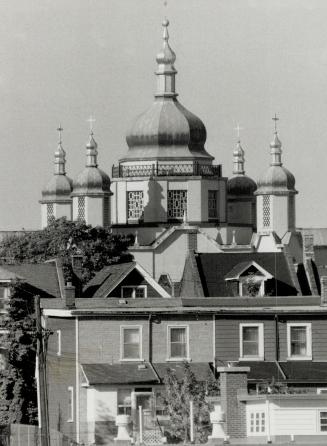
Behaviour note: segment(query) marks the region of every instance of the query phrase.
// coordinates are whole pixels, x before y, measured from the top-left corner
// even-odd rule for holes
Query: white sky
[[[166,9],[162,0],[2,0],[0,5],[0,164],[2,168],[0,179],[0,229],[40,228],[40,205],[41,189],[51,176],[53,169],[53,155],[58,141],[56,129],[61,121],[64,128],[63,144],[67,154],[67,172],[72,179],[83,168],[89,125],[86,121],[92,113],[95,117],[95,138],[98,143],[100,167],[111,175],[111,167],[127,150],[125,134],[134,118],[151,104],[155,87],[155,57],[161,46],[162,20],[166,13],[170,21],[170,44],[176,53],[177,87],[181,103],[201,118],[207,127],[207,149],[223,167],[223,175],[230,176],[232,168],[232,151],[236,140],[235,127],[238,122],[244,129],[241,134],[243,148],[246,152],[246,172],[256,180],[269,164],[269,146],[273,133],[272,115],[279,114],[279,134],[284,148],[283,163],[296,176],[297,198],[297,221],[299,226],[327,226],[326,174],[327,162],[327,0],[169,0]]]

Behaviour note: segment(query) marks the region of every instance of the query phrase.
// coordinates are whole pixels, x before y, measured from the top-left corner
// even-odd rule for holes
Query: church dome
[[[111,194],[110,187],[111,182],[109,176],[104,172],[98,168],[97,159],[97,144],[93,137],[93,132],[91,131],[89,140],[86,145],[86,166],[80,174],[76,178],[73,183],[73,191],[72,196],[91,195],[98,195]]]
[[[154,102],[148,110],[137,117],[127,134],[126,139],[129,149],[127,155],[119,161],[154,159],[196,159],[213,160],[212,156],[207,153],[204,146],[206,141],[206,129],[201,119],[189,111],[179,103],[175,89],[175,76],[177,72],[174,66],[176,56],[168,42],[168,19],[163,22],[164,29],[163,38],[163,46],[157,57],[158,68],[156,72],[158,86]]]
[[[257,188],[256,182],[251,178],[245,175],[235,175],[228,180],[227,185],[227,190],[229,195],[253,195],[254,193]]]
[[[71,179],[65,175],[54,175],[42,191],[42,197],[43,199],[59,201],[56,199],[69,199],[72,191],[72,185],[73,183]]]
[[[275,130],[274,140],[270,143],[271,155],[271,162],[269,167],[260,177],[257,182],[258,187],[255,194],[258,195],[272,194],[276,195],[295,194],[297,193],[295,186],[295,177],[291,172],[282,165],[281,157],[282,151],[281,149],[282,145],[279,139],[276,131]]]

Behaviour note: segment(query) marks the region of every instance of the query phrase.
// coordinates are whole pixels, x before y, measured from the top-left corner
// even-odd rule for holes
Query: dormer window
[[[121,291],[121,297],[124,298],[146,298],[147,296],[147,287],[146,285],[142,285],[140,286],[122,286]]]
[[[266,281],[274,277],[267,271],[255,262],[253,261],[251,262],[243,262],[237,265],[225,276],[225,280],[230,282],[234,282],[235,284],[236,291],[239,296],[250,297],[261,297],[266,294],[265,285]]]

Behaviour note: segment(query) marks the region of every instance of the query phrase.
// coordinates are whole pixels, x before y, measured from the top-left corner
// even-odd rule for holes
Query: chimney
[[[75,308],[75,287],[73,286],[71,282],[67,282],[67,283],[64,288],[64,300],[66,308]]]
[[[322,276],[321,279],[321,306],[327,306],[327,276]]]
[[[314,262],[314,238],[313,234],[308,232],[304,232],[303,235],[303,261],[304,265],[306,264],[307,260],[313,260]]]

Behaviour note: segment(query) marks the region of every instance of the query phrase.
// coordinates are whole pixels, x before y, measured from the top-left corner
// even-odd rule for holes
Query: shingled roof
[[[226,276],[237,269],[239,265],[249,264],[254,261],[270,274],[274,278],[276,290],[276,294],[280,296],[290,296],[300,294],[300,290],[297,289],[297,284],[293,281],[289,263],[284,253],[263,253],[251,252],[229,253],[226,252],[222,253],[200,253],[195,255],[196,263],[205,297],[230,297],[231,293]],[[181,297],[194,297],[189,295],[181,294]]]

